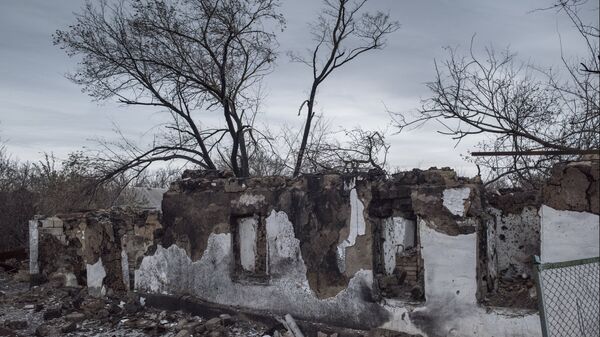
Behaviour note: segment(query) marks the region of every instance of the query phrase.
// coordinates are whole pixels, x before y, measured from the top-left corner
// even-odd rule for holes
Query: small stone
[[[26,270],[20,270],[13,276],[13,280],[17,282],[29,282],[30,280],[30,275],[28,271]]]
[[[50,320],[61,317],[62,316],[62,312],[61,308],[57,308],[55,307],[53,308],[49,308],[44,312],[43,316],[44,320]]]
[[[85,320],[86,317],[85,314],[78,312],[74,312],[65,316],[65,320],[72,322],[80,322],[84,320]]]
[[[537,298],[537,292],[535,287],[531,287],[531,289],[530,287],[528,291],[529,293],[529,297],[533,299]]]
[[[222,314],[218,317],[220,318],[223,325],[226,326],[227,326],[231,324],[233,320],[232,321],[232,316],[228,314]]]
[[[121,313],[122,309],[120,306],[114,303],[111,303],[108,307],[108,309],[107,309],[111,315],[117,315]]]
[[[75,331],[77,326],[76,326],[75,322],[68,322],[62,325],[61,326],[60,331],[63,333],[69,333]]]
[[[176,337],[189,337],[193,335],[187,330],[182,330],[178,332],[175,336]]]
[[[317,332],[317,337],[328,337],[328,336],[327,334],[320,331]]]
[[[96,317],[100,318],[101,319],[109,317],[110,315],[109,311],[106,309],[101,309],[96,312]]]
[[[204,325],[200,324],[196,325],[193,330],[196,334],[199,334],[204,333],[207,329]]]
[[[180,330],[184,329],[184,328],[187,324],[188,323],[187,319],[180,319],[177,324],[176,327],[176,328]]]
[[[124,309],[127,314],[132,315],[138,312],[140,308],[137,303],[133,302],[129,302],[124,305]]]
[[[213,330],[220,326],[221,326],[221,319],[217,317],[213,318],[212,318],[206,322],[205,322],[204,326],[209,330]]]
[[[39,326],[38,326],[35,331],[35,336],[41,337],[58,336],[60,335],[60,331],[55,327],[47,324],[43,324]]]
[[[223,337],[224,335],[222,331],[216,330],[215,331],[211,331],[208,336],[211,337]]]
[[[10,329],[15,330],[21,330],[26,328],[28,324],[27,321],[17,320],[8,320],[4,322],[4,326]]]
[[[93,315],[98,311],[104,308],[104,302],[100,300],[92,298],[86,298],[81,304],[81,308],[87,313],[91,315]]]
[[[411,289],[410,294],[411,292],[411,298],[414,300],[418,300],[422,299],[423,296],[423,292],[420,286],[415,286]]]
[[[197,327],[202,326],[202,323],[199,321],[191,321],[193,322],[186,323],[183,327],[183,329],[191,331],[195,331]]]
[[[25,305],[23,308],[23,309],[28,310],[35,309],[35,305],[33,304],[27,304],[29,305]]]

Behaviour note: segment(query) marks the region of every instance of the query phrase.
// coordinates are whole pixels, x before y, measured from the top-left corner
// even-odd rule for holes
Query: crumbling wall
[[[300,240],[300,248],[307,271],[307,278],[311,288],[320,299],[334,296],[347,287],[352,277],[359,269],[371,269],[372,251],[370,237],[370,223],[365,222],[364,200],[368,197],[370,182],[364,177],[357,177],[334,175],[323,175],[305,176],[300,179],[273,177],[240,179],[198,175],[189,171],[180,182],[175,183],[163,198],[163,218],[164,234],[157,242],[164,247],[175,245],[185,250],[193,261],[198,261],[204,254],[211,234],[239,234],[235,227],[239,219],[255,217],[264,221],[273,211],[284,212],[293,224],[294,235]],[[266,249],[264,245],[258,245],[257,249]],[[238,253],[239,245],[232,249]],[[257,255],[266,256],[260,250]],[[232,240],[236,245],[239,240]]]
[[[477,179],[459,178],[451,169],[431,169],[426,171],[415,170],[388,177],[378,173],[348,176],[329,174],[304,176],[299,178],[271,177],[239,179],[216,173],[188,172],[168,190],[162,201],[163,214],[103,211],[60,217],[69,253],[80,258],[73,269],[78,279],[98,295],[128,289],[131,284],[140,293],[162,294],[175,297],[192,296],[208,302],[276,314],[290,313],[296,318],[361,329],[384,328],[419,336],[540,336],[539,318],[534,311],[498,310],[480,305],[489,273],[486,242],[488,237],[481,185]],[[51,270],[48,263],[40,263],[40,271]],[[61,237],[52,235],[54,242],[63,245]]]
[[[154,241],[154,231],[160,228],[160,213],[156,211],[121,208],[112,209],[78,213],[62,214],[47,218],[38,218],[30,221],[30,273],[36,275],[40,278],[57,281],[64,285],[87,285],[90,293],[100,296],[110,292],[131,290],[132,273],[138,266],[147,249]]]
[[[540,191],[529,191],[509,190],[488,192],[485,199],[486,250],[487,270],[485,295],[482,301],[485,305],[537,309],[537,297],[533,276],[533,256],[541,256],[543,262],[556,262],[598,256],[598,198],[599,171],[598,161],[557,164],[551,171],[551,176]]]
[[[135,273],[135,287],[140,292],[195,296],[209,302],[281,314],[289,313],[298,318],[363,329],[382,327],[422,336],[445,336],[449,333],[464,336],[496,335],[500,336],[539,335],[536,314],[508,315],[477,306],[480,265],[478,242],[482,213],[479,181],[459,178],[450,169],[416,170],[387,178],[378,174],[356,176],[314,175],[291,179],[276,177],[239,179],[189,172],[166,193],[163,200],[163,230]],[[470,322],[467,326],[457,323],[464,320]]]
[[[556,165],[552,170],[550,180],[549,178],[543,188],[543,204],[556,210],[563,210],[598,214],[600,203],[599,191],[600,173],[598,160],[592,161]]]
[[[493,306],[510,307],[533,309],[537,308],[537,299],[533,275],[533,256],[540,255],[540,219],[538,212],[541,203],[539,191],[504,190],[488,192],[485,199],[485,225],[487,264],[487,273],[484,291],[486,295],[481,299],[485,304]]]
[[[543,187],[543,204],[540,210],[541,224],[541,262],[560,262],[599,256],[600,237],[599,196],[600,173],[599,162],[596,160],[588,162],[581,162],[559,165],[553,167],[552,176]]]

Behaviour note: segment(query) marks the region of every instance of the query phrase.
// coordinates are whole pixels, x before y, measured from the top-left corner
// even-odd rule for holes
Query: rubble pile
[[[0,269],[0,336],[13,337],[35,336],[42,337],[64,336],[73,337],[140,337],[145,336],[190,337],[206,336],[215,337],[305,337],[313,336],[329,337],[389,336],[380,332],[369,333],[335,328],[316,324],[304,325],[291,329],[289,321],[296,323],[291,316],[284,319],[271,318],[271,323],[250,319],[242,313],[237,314],[220,313],[213,317],[203,317],[180,311],[161,310],[147,305],[145,298],[133,293],[125,293],[97,298],[90,296],[86,287],[69,287],[57,280],[32,287],[26,273],[22,273],[27,265],[27,261],[4,261]]]
[[[262,336],[268,328],[262,324],[226,314],[222,314],[216,317],[200,317],[178,311],[163,311],[145,306],[144,298],[132,294],[101,298],[89,297],[86,287],[62,287],[53,282],[31,287],[22,278],[19,273],[9,273],[0,268],[0,336],[91,336],[95,337],[122,336],[164,336],[168,337],[201,336],[222,337]]]

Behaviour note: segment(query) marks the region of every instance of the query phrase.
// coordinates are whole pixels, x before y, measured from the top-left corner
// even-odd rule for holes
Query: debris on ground
[[[0,337],[22,337],[26,336],[49,337],[59,336],[76,337],[137,337],[154,336],[177,337],[197,337],[201,336],[216,337],[326,337],[364,336],[358,332],[338,334],[333,327],[314,328],[304,333],[291,315],[286,315],[282,318],[275,317],[275,325],[253,320],[242,314],[237,315],[226,313],[219,314],[214,317],[200,317],[181,311],[168,311],[146,306],[144,298],[134,293],[109,296],[102,298],[89,296],[86,287],[68,287],[58,282],[50,282],[37,286],[30,286],[28,274],[23,272],[27,266],[26,262],[9,261],[12,268],[0,268]]]
[[[138,296],[95,298],[87,295],[87,289],[82,287],[59,287],[51,283],[39,286],[29,287],[29,283],[22,282],[22,278],[19,273],[9,273],[0,269],[0,336],[49,336],[131,337],[154,336],[177,337],[203,336],[218,337],[261,337],[268,328],[259,323],[237,318],[228,314],[223,314],[217,317],[201,317],[178,311],[163,311],[153,308],[145,307]]]

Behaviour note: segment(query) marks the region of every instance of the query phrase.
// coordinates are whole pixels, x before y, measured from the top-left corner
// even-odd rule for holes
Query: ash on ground
[[[189,336],[209,336],[213,337],[228,336],[263,336],[269,327],[243,318],[224,314],[214,317],[201,317],[178,311],[163,311],[144,306],[144,299],[134,295],[116,297],[96,298],[87,296],[87,288],[59,287],[51,283],[30,287],[26,272],[22,269],[16,273],[10,273],[0,268],[0,336],[83,336],[98,337],[127,336],[131,337],[152,336],[180,337]]]

